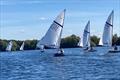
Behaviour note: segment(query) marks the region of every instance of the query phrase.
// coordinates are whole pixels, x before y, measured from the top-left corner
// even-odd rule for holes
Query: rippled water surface
[[[63,53],[67,56],[61,57],[53,57],[54,51],[55,50],[47,50],[43,53],[42,53],[38,50],[23,51],[7,52],[0,52],[0,80],[120,80],[120,53],[107,53],[107,48],[97,47],[97,52],[84,52],[82,49],[78,48],[74,48],[64,49],[65,53]]]

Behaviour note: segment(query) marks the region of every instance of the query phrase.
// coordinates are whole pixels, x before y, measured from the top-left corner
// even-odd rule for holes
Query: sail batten
[[[53,22],[50,27],[46,33],[44,37],[42,37],[42,39],[38,42],[37,47],[40,48],[40,45],[44,45],[44,46],[52,48],[56,48],[60,47],[60,43],[61,39],[62,31],[64,23],[65,11],[65,10],[61,12],[56,18]]]
[[[55,20],[54,22],[63,28],[63,26],[57,22]]]
[[[113,25],[107,22],[106,23],[106,24],[110,25],[106,27],[110,27],[109,26],[113,27]]]

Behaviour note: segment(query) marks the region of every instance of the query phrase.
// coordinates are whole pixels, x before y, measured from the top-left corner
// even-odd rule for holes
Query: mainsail
[[[99,45],[102,46],[103,45],[102,38],[102,36],[99,41]]]
[[[113,27],[113,21],[114,15],[114,11],[112,11],[108,17],[107,21],[106,22],[104,27],[103,38],[103,45],[106,46],[112,46],[112,41]]]
[[[80,37],[80,39],[78,45],[78,46],[83,47],[83,37]]]
[[[6,47],[6,51],[11,51],[13,43],[11,40],[8,44],[7,49]]]
[[[24,50],[24,42],[23,42],[20,48],[20,50]]]
[[[52,24],[43,38],[38,42],[37,47],[40,48],[41,48],[41,45],[51,48],[59,48],[60,47],[60,43],[61,39],[62,31],[64,23],[65,13],[66,10],[65,10],[61,12],[56,18],[53,22]]]
[[[90,22],[89,20],[84,30],[83,37],[83,47],[90,47]]]

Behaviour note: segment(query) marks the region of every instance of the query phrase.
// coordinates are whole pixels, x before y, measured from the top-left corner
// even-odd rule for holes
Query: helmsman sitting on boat
[[[118,50],[118,48],[115,44],[114,49],[114,50]]]
[[[97,51],[92,47],[94,46],[90,46],[88,49],[88,51],[92,52]]]
[[[64,54],[64,50],[60,48],[57,52],[57,53],[54,54],[55,57],[60,56],[66,56]]]
[[[88,47],[87,47],[83,50],[88,50],[90,48]]]
[[[118,45],[114,45],[113,49],[111,49],[110,48],[109,53],[115,53],[120,52],[120,51],[117,46]]]
[[[87,47],[83,50],[90,52],[92,52],[97,51],[92,47],[94,46],[89,46],[91,47]]]

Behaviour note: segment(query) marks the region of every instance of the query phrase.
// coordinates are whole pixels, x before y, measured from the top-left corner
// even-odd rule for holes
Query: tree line
[[[61,39],[61,42],[60,47],[63,48],[73,48],[78,47],[78,43],[80,39],[79,36],[77,36],[73,34],[73,35],[66,37]],[[18,40],[6,40],[0,39],[0,51],[5,51],[6,48],[9,42],[10,41],[14,42],[13,43],[12,51],[16,51],[19,50],[20,46],[22,45],[23,41]],[[32,50],[36,49],[36,45],[38,41],[39,40],[26,40],[25,43],[24,50]],[[98,46],[100,38],[99,39],[96,35],[92,35],[94,36],[91,36],[91,40],[90,44],[93,46]],[[119,45],[120,45],[120,36],[117,36],[117,34],[114,34],[112,40],[112,45],[116,45],[114,44]]]

